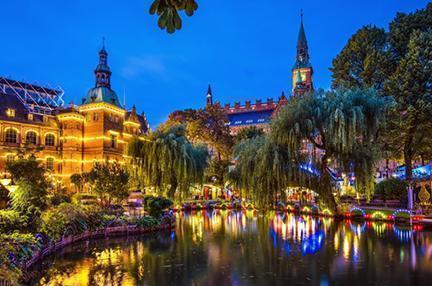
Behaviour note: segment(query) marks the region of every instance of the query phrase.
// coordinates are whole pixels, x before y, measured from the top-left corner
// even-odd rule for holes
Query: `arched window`
[[[48,146],[55,146],[55,136],[52,134],[47,134],[45,137],[45,145]]]
[[[37,136],[36,132],[32,131],[28,131],[26,134],[26,142],[27,144],[31,144],[36,145],[37,141]]]
[[[49,170],[53,171],[54,169],[54,159],[50,157],[51,158],[47,158],[46,161],[46,168]]]
[[[5,135],[5,142],[10,143],[18,143],[18,133],[15,129],[11,128],[10,128],[6,130]]]

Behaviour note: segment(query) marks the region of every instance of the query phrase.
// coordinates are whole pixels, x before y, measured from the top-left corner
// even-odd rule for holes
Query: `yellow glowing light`
[[[325,215],[332,215],[332,212],[328,209],[327,208],[325,209],[321,212]]]
[[[80,111],[86,111],[103,110],[119,114],[120,115],[124,116],[126,112],[125,110],[117,107],[113,105],[106,103],[89,103],[91,104],[81,105],[79,108]]]
[[[66,114],[61,114],[57,115],[59,121],[72,120],[77,120],[83,122],[84,120],[84,116],[80,114],[74,113],[64,113]]]
[[[130,121],[126,121],[125,120],[124,125],[132,125],[138,127],[140,127],[140,124],[135,122]]]
[[[385,214],[380,211],[377,211],[373,213],[372,216],[373,219],[386,219],[386,218]]]

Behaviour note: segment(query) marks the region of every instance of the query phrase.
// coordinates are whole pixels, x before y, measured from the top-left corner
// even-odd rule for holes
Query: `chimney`
[[[256,100],[256,107],[259,108],[261,107],[262,101],[260,100]]]
[[[269,105],[273,105],[273,98],[268,98],[267,101],[268,106]]]
[[[251,107],[251,101],[246,101],[245,103],[246,109],[250,109]]]
[[[240,109],[240,102],[235,102],[234,108],[236,109]]]

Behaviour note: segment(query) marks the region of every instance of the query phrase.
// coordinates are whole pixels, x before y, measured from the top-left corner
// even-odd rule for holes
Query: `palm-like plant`
[[[182,195],[188,192],[191,184],[202,183],[204,176],[204,171],[207,166],[208,153],[207,148],[201,145],[194,145],[190,143],[186,137],[186,131],[183,125],[178,125],[165,130],[158,130],[147,137],[145,141],[137,138],[131,141],[128,148],[128,153],[132,158],[132,162],[137,168],[137,174],[143,185],[155,187],[158,190],[166,193],[170,198],[174,198],[177,188],[180,192],[180,200]]]

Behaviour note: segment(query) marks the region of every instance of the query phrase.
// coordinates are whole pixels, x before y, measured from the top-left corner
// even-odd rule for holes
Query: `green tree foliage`
[[[214,105],[205,107],[205,109],[177,111],[171,114],[164,126],[174,126],[180,124],[185,124],[187,137],[192,143],[202,143],[208,146],[212,155],[206,172],[205,179],[207,183],[214,184],[223,188],[230,163],[232,148],[234,141],[227,124],[229,119],[219,105]]]
[[[58,206],[51,208],[43,213],[41,217],[42,221],[40,231],[46,235],[49,239],[54,241],[59,240],[62,236],[77,235],[87,230],[94,230],[106,227],[117,218],[113,215],[109,215],[103,210],[96,208],[84,208],[75,204],[63,203]]]
[[[16,231],[21,231],[26,228],[27,224],[27,218],[19,213],[19,212],[12,210],[0,210],[0,233],[10,233]]]
[[[396,178],[390,178],[390,179],[382,181],[375,186],[375,190],[374,193],[384,199],[387,200],[395,199],[401,201],[401,203],[405,203],[407,200],[407,188],[408,186],[406,182]]]
[[[429,3],[426,8],[417,10],[415,12],[407,14],[405,13],[398,13],[390,24],[390,31],[388,37],[388,42],[392,52],[392,61],[398,62],[404,58],[407,53],[409,49],[409,44],[411,40],[412,33],[416,31],[427,32],[432,26],[432,3]]]
[[[22,285],[20,280],[22,277],[22,271],[20,267],[24,262],[31,258],[35,250],[40,250],[41,246],[39,242],[35,240],[34,236],[32,234],[16,233],[6,234],[0,233],[0,281],[7,285]],[[11,255],[13,258],[11,261]]]
[[[210,161],[208,168],[207,168],[205,173],[206,181],[223,189],[224,186],[227,179],[229,168],[232,164],[230,160],[222,160],[214,159]]]
[[[80,174],[76,173],[78,174],[73,174],[70,176],[70,180],[71,182],[75,187],[77,192],[83,192],[84,186],[87,179],[85,175],[86,174]]]
[[[128,147],[128,153],[132,158],[132,163],[137,166],[138,176],[142,181],[142,185],[154,187],[159,191],[166,192],[169,198],[173,198],[178,188],[180,192],[180,198],[189,192],[189,189],[192,184],[202,183],[206,166],[207,168],[208,153],[207,148],[201,145],[194,145],[186,138],[186,130],[184,126],[180,125],[167,128],[159,129],[149,135],[144,141],[137,138],[131,141]]]
[[[329,92],[319,91],[291,100],[284,108],[272,124],[272,135],[277,143],[285,146],[290,153],[290,157],[297,161],[301,162],[300,156],[304,155],[305,145],[308,141],[312,144],[313,150],[311,159],[320,171],[320,179],[315,189],[320,194],[322,202],[336,211],[336,204],[332,192],[331,178],[328,172],[328,166],[347,172],[354,171],[356,178],[357,188],[369,196],[373,186],[374,165],[378,158],[377,134],[383,120],[383,116],[387,103],[387,99],[380,97],[373,89],[367,90],[338,90]]]
[[[430,158],[430,146],[432,146],[432,67],[432,32],[425,32],[416,31],[412,33],[405,56],[401,59],[395,72],[391,75],[386,84],[385,92],[393,97],[396,103],[392,109],[389,116],[386,139],[395,154],[402,154],[403,156],[406,168],[406,179],[411,182],[412,176],[412,164],[413,160],[421,156]]]
[[[255,126],[251,126],[241,129],[235,136],[235,142],[238,143],[244,140],[251,139],[265,135],[264,134],[264,130]]]
[[[390,68],[387,61],[388,55],[387,35],[383,29],[372,26],[364,26],[353,35],[345,46],[332,62],[331,68],[333,81],[331,86],[342,88],[373,88],[381,90]]]
[[[129,193],[129,189],[128,185],[129,179],[129,175],[128,171],[124,168],[117,162],[111,163],[106,162],[104,163],[95,163],[93,169],[85,175],[87,178],[93,192],[96,193],[99,199],[103,206],[108,206],[114,203],[120,203],[128,197]]]
[[[33,225],[37,222],[41,212],[47,208],[49,202],[47,189],[44,188],[38,185],[35,185],[26,180],[21,180],[17,183],[18,187],[13,193],[12,191],[9,195],[11,200],[11,209],[18,212],[22,215],[26,216],[30,219],[29,224]]]
[[[429,3],[425,9],[421,9],[409,14],[398,13],[390,24],[389,32],[385,34],[384,30],[368,26],[361,29],[350,39],[342,51],[333,61],[333,86],[351,88],[375,86],[382,94],[395,97],[395,106],[390,111],[387,130],[383,139],[383,146],[387,158],[403,158],[406,166],[406,180],[412,180],[412,161],[419,158],[423,160],[432,158],[432,151],[429,141],[430,135],[426,133],[429,129],[430,110],[429,106],[431,90],[430,69],[431,62],[430,45],[430,28],[432,24],[432,3]]]
[[[173,204],[174,203],[170,200],[162,197],[146,196],[144,199],[144,204],[145,208],[149,213],[149,215],[157,219],[162,215],[163,211],[169,209]]]
[[[216,157],[220,160],[225,159],[229,159],[232,153],[233,139],[230,133],[230,129],[227,125],[228,121],[228,117],[220,107],[220,106],[215,105],[196,110],[190,109],[182,111],[177,111],[171,114],[167,122],[164,123],[165,129],[180,124],[184,124],[186,127],[186,135],[189,140],[194,143],[203,143],[209,146],[209,148],[215,152]]]
[[[37,224],[39,219],[40,213],[49,206],[48,190],[51,186],[50,182],[46,176],[46,170],[33,156],[29,159],[21,159],[7,163],[6,168],[17,185],[17,189],[9,194],[11,201],[11,209],[28,218],[28,224],[30,228],[34,228]]]
[[[162,29],[166,29],[169,34],[173,33],[177,30],[180,30],[182,26],[182,20],[178,12],[184,11],[187,16],[192,16],[198,8],[198,3],[194,0],[154,0],[150,8],[150,14],[152,15],[157,14],[159,18],[158,22],[158,26]]]
[[[22,158],[18,160],[12,161],[7,162],[6,171],[10,173],[11,176],[14,181],[26,181],[34,185],[44,189],[48,189],[51,185],[46,175],[47,171],[36,159],[35,157],[31,157],[28,159],[24,159]]]
[[[298,179],[298,170],[297,165],[293,164],[293,158],[286,148],[273,142],[268,136],[259,136],[251,139],[244,140],[235,146],[234,155],[236,159],[235,169],[230,172],[229,177],[235,184],[239,188],[246,191],[247,196],[255,202],[260,207],[267,207],[270,203],[275,202],[278,196],[281,196],[290,183]]]

